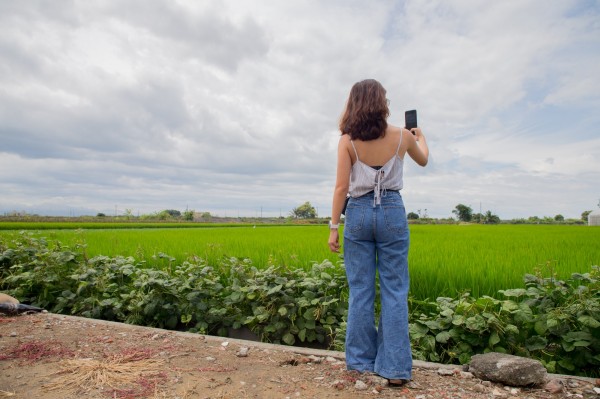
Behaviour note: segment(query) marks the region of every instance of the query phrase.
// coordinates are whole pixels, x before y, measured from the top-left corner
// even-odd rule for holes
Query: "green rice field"
[[[474,296],[489,295],[496,296],[499,289],[523,287],[523,275],[541,269],[546,276],[555,271],[560,279],[575,273],[585,273],[591,271],[591,266],[600,264],[600,228],[584,226],[546,225],[411,225],[410,271],[412,296],[419,299],[432,298],[440,296],[454,296],[468,290]],[[342,265],[340,256],[330,253],[327,246],[328,230],[326,226],[260,226],[244,225],[235,227],[225,226],[181,228],[140,228],[36,230],[35,234],[72,247],[79,245],[84,248],[88,257],[99,255],[116,256],[132,256],[150,266],[163,267],[168,261],[161,253],[173,258],[176,263],[195,257],[205,259],[210,264],[216,264],[224,257],[250,258],[255,266],[261,268],[270,265],[292,268],[308,268],[315,262],[329,261]],[[18,232],[4,229],[0,235],[6,237]]]

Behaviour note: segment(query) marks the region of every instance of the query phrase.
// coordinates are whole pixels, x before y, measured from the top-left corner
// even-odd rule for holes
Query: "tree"
[[[558,222],[560,222],[564,221],[564,216],[560,214],[556,214],[558,215],[555,215],[554,220]]]
[[[480,213],[476,213],[472,215],[472,221],[476,223],[483,223],[484,221],[484,215]]]
[[[412,220],[417,220],[419,219],[419,215],[418,214],[413,212],[409,212],[407,215],[407,219]]]
[[[593,211],[589,210],[587,211],[582,212],[581,216],[581,220],[585,222],[589,221],[588,220],[588,215]]]
[[[460,221],[467,222],[471,221],[473,213],[473,212],[472,208],[463,204],[458,204],[452,212],[453,213],[455,214]]]
[[[317,213],[315,208],[308,201],[294,209],[290,213],[292,217],[302,219],[316,218],[317,217]]]
[[[497,215],[493,214],[492,213],[489,209],[485,214],[484,217],[484,223],[487,224],[496,224],[500,223],[500,219]]]
[[[203,212],[201,215],[201,219],[205,221],[210,221],[212,217],[211,213],[209,212]]]
[[[194,210],[187,210],[183,212],[183,219],[187,221],[193,221],[194,217]]]
[[[181,216],[181,212],[177,210],[169,209],[162,211],[166,213],[169,215],[174,218],[177,218]]]

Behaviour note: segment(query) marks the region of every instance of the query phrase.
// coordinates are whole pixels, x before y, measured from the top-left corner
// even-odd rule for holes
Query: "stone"
[[[249,348],[247,347],[240,347],[239,351],[236,354],[236,356],[241,357],[246,357],[248,356]]]
[[[544,386],[544,390],[554,394],[563,392],[564,388],[562,381],[555,379],[554,379],[550,381]]]
[[[368,389],[368,385],[364,382],[360,380],[356,380],[354,388],[357,390],[361,390],[360,391]]]
[[[367,381],[368,381],[372,384],[378,386],[388,386],[389,384],[389,380],[383,377],[374,374],[366,377]]]
[[[323,357],[315,356],[316,355],[312,355],[308,356],[309,361],[314,364],[318,364],[322,363],[323,359]]]
[[[477,384],[473,386],[473,390],[476,392],[483,393],[487,391],[486,387],[481,384]]]
[[[538,361],[526,358],[494,352],[484,354],[475,355],[471,358],[471,362],[469,366],[469,371],[476,377],[482,380],[495,382],[514,387],[523,386],[540,386],[546,383],[547,377],[547,372],[543,365]]]
[[[440,368],[437,370],[437,374],[441,376],[450,376],[454,375],[454,371],[450,369],[444,368]]]
[[[473,379],[474,377],[474,375],[470,372],[461,371],[459,374],[460,377],[464,379]]]

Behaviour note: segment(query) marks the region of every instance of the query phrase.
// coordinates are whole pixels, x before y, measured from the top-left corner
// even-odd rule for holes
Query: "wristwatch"
[[[331,219],[329,222],[329,228],[332,229],[338,229],[339,227],[339,223],[337,224],[332,224]]]

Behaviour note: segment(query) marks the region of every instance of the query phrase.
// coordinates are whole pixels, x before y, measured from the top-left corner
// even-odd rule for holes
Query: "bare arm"
[[[405,139],[408,135],[409,140],[409,144],[407,150],[410,157],[419,165],[423,167],[427,165],[429,156],[429,151],[425,136],[423,134],[420,128],[417,127],[410,130],[415,133],[414,135],[405,129],[402,134],[405,134]]]
[[[349,136],[344,135],[339,139],[337,161],[336,183],[333,196],[332,207],[332,211],[331,224],[339,224],[341,214],[349,188],[350,172],[352,164],[351,158],[348,150]],[[331,229],[328,243],[332,252],[339,252],[339,234],[338,229]]]

